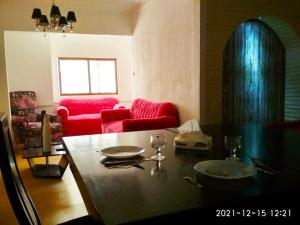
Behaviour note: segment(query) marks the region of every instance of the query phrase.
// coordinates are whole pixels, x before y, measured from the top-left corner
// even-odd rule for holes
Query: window
[[[60,95],[82,95],[105,94],[117,94],[116,59],[100,59],[78,58],[59,58],[59,62],[60,86]]]

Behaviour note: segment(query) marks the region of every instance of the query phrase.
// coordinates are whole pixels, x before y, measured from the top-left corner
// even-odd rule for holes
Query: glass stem
[[[231,151],[231,156],[232,158],[236,158],[236,148],[232,148]]]
[[[159,147],[157,151],[157,154],[160,158],[161,154],[161,147]]]

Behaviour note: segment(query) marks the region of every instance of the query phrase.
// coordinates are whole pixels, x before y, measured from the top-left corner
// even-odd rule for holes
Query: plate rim
[[[100,153],[104,156],[111,158],[129,158],[134,157],[140,155],[145,152],[145,148],[139,147],[141,146],[127,145],[119,145],[117,146],[113,146],[104,148],[100,150]],[[105,150],[117,148],[121,148],[124,147],[133,147],[141,150],[138,150],[140,151],[134,152],[130,155],[128,155],[124,156],[111,154],[103,152],[103,150]]]
[[[203,174],[203,175],[215,178],[229,180],[241,179],[253,176],[256,171],[255,167],[251,166],[252,165],[247,166],[244,162],[239,161],[221,160],[204,160],[199,162],[194,165],[194,169],[199,173]],[[197,164],[198,165],[205,162],[206,163],[210,162],[208,161],[220,161],[225,162],[227,161],[233,163],[233,162],[237,163],[241,163],[245,165],[245,168],[249,168],[248,167],[252,169],[251,173],[241,176],[225,176],[210,174],[197,168]]]

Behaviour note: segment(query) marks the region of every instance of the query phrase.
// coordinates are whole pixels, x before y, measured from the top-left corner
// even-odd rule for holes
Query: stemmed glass
[[[167,180],[167,170],[163,168],[162,163],[164,162],[160,161],[156,161],[156,165],[153,167],[152,168],[150,173],[151,177],[155,178],[157,182],[159,181],[163,182]]]
[[[150,141],[152,148],[156,149],[155,153],[157,154],[151,157],[152,160],[161,161],[165,159],[166,157],[162,155],[162,147],[163,149],[166,145],[166,139],[165,135],[161,134],[155,134],[150,136]]]
[[[239,158],[237,156],[237,152],[241,147],[241,136],[237,135],[226,135],[224,139],[225,148],[229,149],[229,157],[226,158],[226,160],[239,160]]]

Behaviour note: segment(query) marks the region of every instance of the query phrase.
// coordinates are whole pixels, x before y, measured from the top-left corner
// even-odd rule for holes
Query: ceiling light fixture
[[[40,9],[38,8],[34,8],[33,11],[32,15],[32,19],[34,19],[36,24],[36,31],[39,31],[39,27],[42,27],[42,30],[45,32],[47,29],[55,31],[60,31],[65,32],[67,28],[70,28],[70,32],[72,32],[73,31],[74,23],[78,21],[76,19],[75,12],[73,11],[69,11],[67,15],[67,19],[65,16],[61,16],[60,12],[59,7],[55,5],[54,0],[53,1],[53,2],[50,14],[50,23],[49,23],[47,16],[42,14]]]

